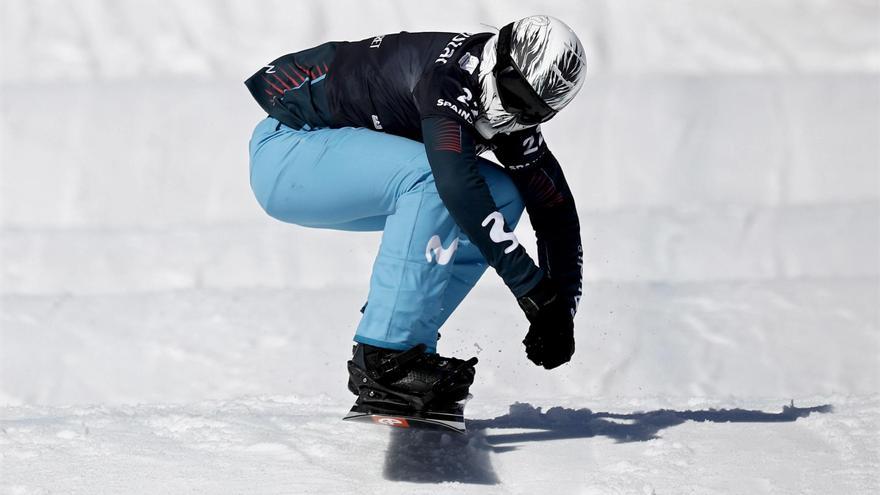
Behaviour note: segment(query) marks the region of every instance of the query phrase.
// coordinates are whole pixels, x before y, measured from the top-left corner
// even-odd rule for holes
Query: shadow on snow
[[[488,454],[508,452],[517,448],[514,444],[525,442],[606,436],[620,442],[646,441],[656,438],[661,430],[690,421],[724,423],[755,422],[791,422],[814,413],[832,413],[832,406],[826,405],[802,408],[786,405],[780,413],[740,409],[713,409],[697,411],[658,410],[623,414],[554,407],[545,412],[527,403],[514,403],[506,415],[490,419],[467,420],[468,435],[420,430],[393,429],[385,460],[384,475],[388,480],[430,483],[453,482],[476,484],[499,484]],[[488,433],[489,429],[505,429],[528,430],[510,433]]]

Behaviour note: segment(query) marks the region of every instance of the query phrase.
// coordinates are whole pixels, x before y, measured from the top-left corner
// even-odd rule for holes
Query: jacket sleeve
[[[574,199],[559,163],[547,147],[540,134],[540,128],[504,143],[504,148],[495,151],[499,159],[510,164],[506,170],[516,185],[522,197],[537,239],[539,264],[562,294],[568,298],[573,315],[576,311],[582,295],[582,276],[583,256],[578,215]]]
[[[475,139],[471,130],[464,127],[459,121],[447,117],[432,116],[422,119],[423,138],[427,155],[439,195],[451,216],[471,242],[476,246],[487,261],[496,271],[517,298],[523,296],[539,282],[543,274],[509,230],[493,199],[483,176],[479,173]]]

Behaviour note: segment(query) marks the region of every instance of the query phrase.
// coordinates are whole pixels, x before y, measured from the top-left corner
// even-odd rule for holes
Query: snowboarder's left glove
[[[518,299],[518,303],[525,313],[531,324],[524,341],[527,356],[532,362],[549,370],[557,367],[569,361],[575,350],[573,319],[572,311],[565,298],[560,295],[549,279],[545,277],[541,282],[526,295]]]

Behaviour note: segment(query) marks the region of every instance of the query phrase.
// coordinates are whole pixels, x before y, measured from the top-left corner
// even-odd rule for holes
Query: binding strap
[[[384,377],[395,374],[405,367],[409,363],[424,356],[427,348],[425,344],[419,344],[408,350],[384,360],[377,366],[378,377]]]

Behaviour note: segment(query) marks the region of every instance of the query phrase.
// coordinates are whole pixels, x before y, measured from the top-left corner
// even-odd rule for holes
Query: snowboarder
[[[514,295],[530,324],[524,343],[528,359],[549,370],[569,361],[574,351],[573,320],[581,294],[582,251],[576,205],[559,164],[546,145],[540,126],[567,105],[583,85],[586,69],[584,49],[571,28],[550,16],[530,16],[504,26],[498,33],[399,32],[354,42],[330,42],[276,59],[249,78],[245,85],[269,116],[258,124],[250,142],[250,183],[260,206],[273,218],[302,226],[349,231],[384,231],[373,269],[367,302],[353,341],[357,342],[349,366],[349,389],[364,401],[405,405],[419,409],[463,399],[473,381],[475,358],[465,361],[436,354],[438,330],[491,264]],[[538,267],[512,232],[525,207],[537,236]],[[501,165],[479,157],[491,149]]]

